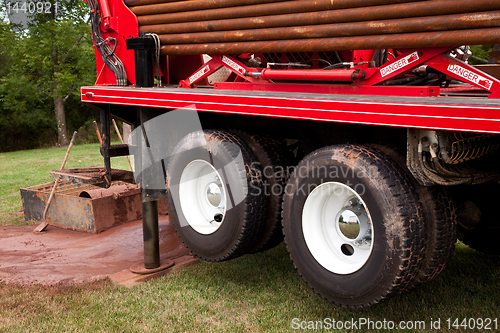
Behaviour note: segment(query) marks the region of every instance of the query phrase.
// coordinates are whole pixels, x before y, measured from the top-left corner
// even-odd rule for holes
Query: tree
[[[24,115],[31,119],[35,114],[36,121],[47,122],[48,111],[53,112],[51,119],[55,119],[55,126],[57,130],[57,142],[59,146],[68,144],[65,106],[71,99],[79,101],[79,86],[91,84],[95,81],[95,69],[94,52],[92,46],[90,26],[88,20],[88,8],[85,2],[80,0],[64,0],[55,2],[51,0],[50,13],[35,13],[30,18],[27,30],[17,33],[15,47],[10,51],[15,61],[12,65],[8,75],[2,78],[2,88],[0,94],[3,94],[4,106],[19,116]]]
[[[11,43],[13,38],[15,37],[10,28],[9,24],[3,21],[3,19],[0,15],[0,79],[6,75],[9,71],[12,61],[11,55],[9,51],[11,47]]]

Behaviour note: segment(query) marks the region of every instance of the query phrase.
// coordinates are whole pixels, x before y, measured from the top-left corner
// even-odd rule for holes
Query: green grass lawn
[[[295,270],[283,244],[267,252],[245,256],[223,263],[201,263],[130,289],[114,286],[107,280],[75,287],[17,287],[0,283],[0,332],[255,332],[298,332],[292,328],[293,323],[322,321],[326,318],[344,321],[364,319],[374,321],[422,321],[426,324],[424,332],[437,332],[430,329],[430,321],[441,320],[441,331],[447,331],[447,318],[497,318],[497,330],[486,330],[491,332],[500,331],[500,258],[479,253],[459,242],[449,266],[444,273],[429,285],[417,291],[400,296],[374,307],[361,310],[349,310],[336,307],[324,301],[305,285]],[[21,209],[19,187],[41,184],[50,181],[47,171],[59,168],[66,149],[44,149],[0,154],[1,196],[0,218],[2,224],[19,224],[9,212]],[[77,166],[103,165],[96,145],[75,146],[66,167]],[[112,165],[123,168],[128,165],[125,159]],[[348,332],[345,330],[316,330],[330,332]],[[464,331],[452,329],[451,332]],[[399,330],[409,332],[416,330]]]

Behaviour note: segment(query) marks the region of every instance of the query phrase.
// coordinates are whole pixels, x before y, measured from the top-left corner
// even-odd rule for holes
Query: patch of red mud
[[[43,233],[33,233],[34,225],[28,226],[0,226],[0,281],[24,286],[31,285],[72,285],[95,281],[106,278],[110,275],[129,268],[134,264],[143,260],[143,244],[142,221],[140,220],[121,225],[98,234],[86,234],[74,231],[57,228],[49,225]],[[189,251],[184,246],[166,217],[160,217],[159,225],[160,239],[160,255],[162,259],[173,259],[188,255]]]

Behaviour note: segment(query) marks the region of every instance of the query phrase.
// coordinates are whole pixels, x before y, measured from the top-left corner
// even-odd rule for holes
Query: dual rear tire
[[[198,257],[207,261],[222,261],[238,257],[248,252],[258,240],[263,226],[263,217],[267,212],[261,174],[257,167],[256,159],[248,146],[239,138],[231,133],[220,131],[202,131],[189,134],[178,143],[170,160],[167,172],[167,200],[169,207],[170,219],[174,225],[179,236],[189,250]]]
[[[433,279],[444,267],[449,257],[450,240],[439,233],[432,235],[434,228],[423,220],[432,215],[442,217],[440,226],[445,228],[452,221],[439,204],[429,211],[429,203],[419,201],[419,194],[433,192],[417,191],[402,168],[388,156],[376,149],[357,145],[339,145],[322,148],[305,157],[296,168],[283,192],[269,193],[265,186],[284,187],[286,178],[276,178],[277,172],[267,175],[264,169],[278,165],[286,169],[278,144],[270,138],[249,135],[241,132],[205,131],[190,134],[180,141],[169,164],[167,177],[170,218],[183,242],[197,257],[209,261],[221,261],[268,249],[279,243],[282,238],[280,220],[281,212],[285,240],[292,260],[299,273],[314,291],[330,302],[343,307],[359,308],[379,303],[402,292],[411,290]],[[430,199],[446,202],[446,197],[437,194]],[[443,251],[438,249],[446,239],[447,248]],[[431,247],[426,249],[426,239]]]
[[[296,268],[303,278],[315,292],[330,302],[343,307],[359,308],[375,304],[400,293],[408,287],[419,268],[425,237],[421,223],[422,210],[415,192],[402,171],[383,154],[372,149],[353,145],[337,145],[317,150],[306,157],[299,163],[286,188],[283,206],[283,226],[288,250]]]
[[[244,254],[264,251],[278,245],[283,239],[281,228],[281,209],[282,195],[286,180],[280,145],[270,137],[251,135],[241,132],[230,132],[214,130],[192,133],[183,138],[176,147],[170,160],[167,173],[167,199],[170,209],[170,218],[183,242],[194,255],[208,261],[222,261],[238,257]]]

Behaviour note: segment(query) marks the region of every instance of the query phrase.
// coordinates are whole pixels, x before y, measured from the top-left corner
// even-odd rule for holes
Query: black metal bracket
[[[104,109],[100,111],[101,130],[102,144],[101,151],[101,155],[104,151],[103,157],[104,155],[104,165],[105,169],[104,178],[104,187],[108,189],[111,185],[111,165],[110,158],[108,153],[110,146],[110,124],[109,109]]]
[[[105,158],[109,158],[116,157],[126,156],[130,155],[130,148],[128,144],[122,144],[118,145],[114,145],[110,146],[106,151],[102,146],[100,150],[102,156]]]
[[[141,33],[140,37],[130,38],[126,41],[127,45],[127,49],[135,51],[135,65],[136,83],[136,87],[154,87],[153,62],[154,64],[153,55],[153,51],[156,48],[154,40],[152,37]]]
[[[144,267],[147,269],[153,269],[160,266],[159,249],[159,238],[158,221],[157,200],[166,197],[166,189],[149,188],[153,184],[157,184],[160,180],[163,172],[163,184],[165,177],[165,169],[163,163],[154,163],[151,154],[148,138],[143,127],[141,131],[137,131],[136,144],[134,151],[135,169],[137,172],[137,182],[141,188],[143,207],[143,225],[144,247]],[[142,33],[140,37],[127,39],[127,49],[135,51],[135,63],[136,87],[154,87],[153,62],[153,52],[156,46],[153,38]],[[137,107],[137,124],[142,127],[145,122],[151,119],[147,108]],[[143,158],[147,158],[151,160],[151,165],[145,169],[143,167]],[[162,173],[159,173],[159,168],[163,168]]]

